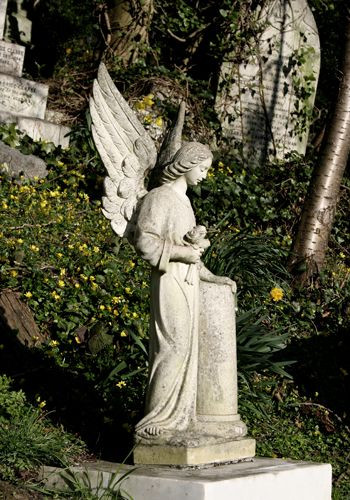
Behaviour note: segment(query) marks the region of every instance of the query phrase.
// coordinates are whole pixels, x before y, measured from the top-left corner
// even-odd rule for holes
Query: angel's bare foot
[[[156,426],[148,426],[144,428],[137,432],[137,434],[141,437],[159,436],[162,433],[161,428],[160,428]]]

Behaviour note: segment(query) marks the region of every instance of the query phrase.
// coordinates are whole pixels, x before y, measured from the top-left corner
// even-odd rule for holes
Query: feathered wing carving
[[[101,63],[98,71],[98,75],[93,85],[93,94],[90,100],[90,111],[92,119],[92,132],[95,144],[108,173],[105,179],[105,195],[102,199],[104,216],[111,220],[111,225],[114,231],[121,237],[129,237],[132,231],[133,219],[138,202],[147,192],[145,188],[145,179],[148,171],[156,165],[157,153],[154,143],[114,84],[104,64]]]

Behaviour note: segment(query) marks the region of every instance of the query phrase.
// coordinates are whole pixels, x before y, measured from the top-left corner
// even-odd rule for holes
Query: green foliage
[[[25,395],[23,391],[14,391],[10,390],[11,381],[8,377],[0,375],[0,424],[5,422],[13,418],[19,418],[22,411],[26,403],[26,399]]]
[[[133,472],[133,468],[124,473],[122,464],[118,469],[110,475],[107,485],[105,485],[105,481],[103,473],[98,473],[96,478],[92,481],[88,470],[76,471],[72,468],[62,471],[60,475],[64,483],[64,487],[52,489],[38,485],[32,486],[33,490],[41,492],[46,495],[57,497],[58,494],[61,499],[67,498],[74,500],[96,500],[100,499],[105,500],[133,500],[123,488],[123,481]]]
[[[47,464],[64,466],[70,463],[85,452],[83,443],[72,435],[65,432],[62,428],[54,427],[42,411],[43,404],[39,403],[39,407],[34,407],[28,403],[22,391],[17,392],[10,389],[10,380],[4,376],[0,376],[0,479],[15,481],[18,471],[33,470],[40,465]]]
[[[349,450],[350,440],[349,430],[334,412],[315,401],[317,394],[313,396],[313,400],[300,395],[291,382],[280,383],[276,380],[268,380],[258,376],[253,383],[253,390],[261,395],[257,404],[246,405],[246,401],[252,401],[250,394],[251,389],[246,386],[242,386],[240,396],[241,404],[240,409],[243,419],[247,422],[252,436],[257,440],[257,456],[268,456],[276,458],[291,458],[297,460],[307,460],[317,462],[332,462],[334,485],[334,498],[344,499],[349,497],[350,491],[348,457],[344,450]]]

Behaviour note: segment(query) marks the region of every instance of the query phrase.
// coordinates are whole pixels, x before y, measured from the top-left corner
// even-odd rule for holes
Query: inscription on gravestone
[[[25,51],[25,47],[15,44],[9,43],[4,41],[0,41],[0,73],[12,74],[12,75],[21,77],[22,73]]]
[[[22,78],[18,78],[10,75],[0,74],[0,111],[3,111],[19,115],[24,115],[29,117],[44,118],[48,93],[48,86],[43,84],[30,81]]]
[[[320,53],[318,33],[312,13],[305,0],[272,0],[260,14],[260,22],[263,27],[256,52],[247,62],[236,67],[229,61],[224,62],[221,69],[220,83],[216,103],[216,108],[220,118],[225,136],[242,142],[245,153],[262,161],[271,155],[282,159],[289,151],[296,151],[303,155],[306,149],[310,118],[315,96],[320,64]],[[297,95],[304,95],[303,100],[298,100]]]

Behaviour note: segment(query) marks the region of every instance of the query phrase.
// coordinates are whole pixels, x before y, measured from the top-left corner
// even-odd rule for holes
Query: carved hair
[[[203,162],[208,159],[212,159],[213,155],[210,150],[209,147],[198,142],[187,142],[176,153],[172,161],[165,166],[160,178],[160,185],[165,184],[175,180],[194,168]]]

